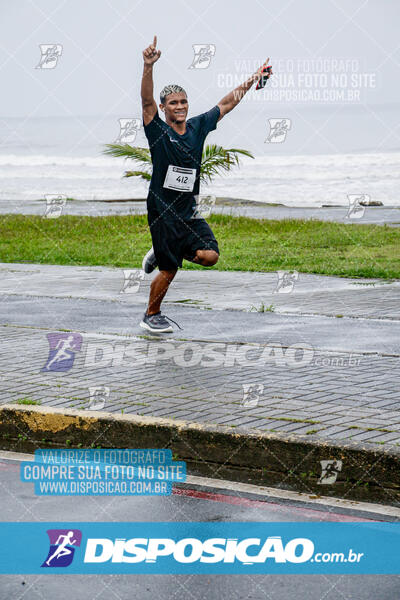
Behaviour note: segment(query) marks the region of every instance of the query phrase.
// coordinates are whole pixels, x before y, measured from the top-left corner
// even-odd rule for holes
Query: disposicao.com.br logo
[[[208,564],[240,562],[244,565],[260,564],[270,560],[276,563],[304,563],[313,559],[314,551],[314,544],[312,540],[305,538],[295,538],[288,541],[284,544],[280,536],[270,536],[265,539],[259,538],[232,539],[222,538],[210,538],[203,540],[196,538],[185,538],[177,540],[169,538],[147,538],[91,539],[87,540],[84,563],[103,563],[111,560],[114,563],[155,563],[164,557],[170,557],[179,564],[186,564],[199,562]],[[333,561],[352,562],[359,561],[364,553],[355,553],[350,549],[347,559],[343,553],[319,553],[316,559],[325,562]]]
[[[0,574],[16,573],[125,574],[263,574],[400,574],[400,564],[398,560],[398,544],[400,537],[400,522],[394,522],[185,522],[97,522],[61,523],[26,522],[0,523],[0,535],[9,542],[0,549]]]
[[[168,537],[143,537],[137,536],[88,537],[82,553],[81,559],[85,565],[98,567],[99,572],[107,572],[109,567],[116,568],[119,564],[123,569],[133,565],[142,566],[142,572],[152,565],[152,572],[175,572],[181,565],[191,565],[194,572],[204,572],[209,564],[221,569],[221,573],[228,566],[240,572],[247,567],[257,565],[268,565],[267,570],[270,566],[298,565],[309,563],[360,563],[364,554],[350,548],[340,552],[315,552],[315,542],[310,537],[291,537],[276,535],[253,537],[206,537],[201,535],[178,536]],[[55,566],[65,566],[60,560],[69,560],[68,565],[72,562],[71,548],[70,544],[74,544],[73,536],[78,537],[75,530],[70,530],[68,534],[60,535],[56,546],[52,544],[47,558],[43,566],[49,566],[52,560],[56,561]],[[154,531],[156,524],[148,524],[150,530]],[[194,533],[200,524],[194,524]],[[233,533],[235,529],[234,524],[230,524]]]

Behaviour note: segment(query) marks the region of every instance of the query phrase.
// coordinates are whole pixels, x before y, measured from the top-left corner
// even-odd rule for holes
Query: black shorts
[[[153,247],[159,270],[175,270],[182,267],[182,259],[186,257],[191,259],[194,258],[197,250],[215,250],[219,255],[219,250],[217,241],[211,229],[208,224],[203,218],[193,219],[189,221],[177,220],[171,223],[163,221],[161,218],[156,218],[150,225]]]

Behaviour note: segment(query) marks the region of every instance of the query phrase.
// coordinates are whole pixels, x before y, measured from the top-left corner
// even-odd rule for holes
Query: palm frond
[[[126,171],[124,175],[124,177],[129,177],[138,176],[148,181],[152,180],[151,179],[151,174],[143,171]]]
[[[240,162],[238,154],[254,158],[250,151],[239,149],[225,149],[222,147],[214,144],[212,145],[207,145],[203,151],[202,162],[200,172],[200,180],[204,182],[210,182],[214,176],[230,170],[235,165],[239,166]]]
[[[251,152],[243,149],[237,149],[235,148],[227,149],[215,144],[205,146],[202,156],[202,162],[200,168],[200,182],[209,183],[216,175],[220,175],[231,170],[233,166],[240,166],[240,155],[254,158]],[[152,165],[150,150],[147,148],[133,147],[128,144],[106,144],[103,153],[109,155],[117,157],[121,157],[135,161],[144,170],[132,171],[126,171],[123,177],[129,177],[138,176],[147,181],[151,181]]]
[[[139,163],[146,166],[151,166],[151,159],[150,150],[146,148],[138,147],[133,147],[128,144],[106,144],[103,153],[109,155],[116,157],[121,157],[134,160]]]

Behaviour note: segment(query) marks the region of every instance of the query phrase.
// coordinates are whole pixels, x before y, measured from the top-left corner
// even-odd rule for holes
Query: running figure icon
[[[55,363],[71,359],[71,353],[73,353],[77,350],[75,343],[74,336],[70,335],[65,339],[60,339],[56,346],[56,352],[52,359],[48,362],[46,366],[46,370],[51,370],[51,366]]]
[[[56,542],[57,548],[54,553],[50,556],[46,562],[47,565],[50,566],[50,562],[55,558],[60,558],[64,556],[68,555],[72,553],[71,549],[66,546],[69,545],[73,545],[77,543],[77,539],[71,539],[74,535],[73,531],[69,531],[68,534],[64,535],[61,534],[58,538]],[[60,542],[61,538],[64,541]]]

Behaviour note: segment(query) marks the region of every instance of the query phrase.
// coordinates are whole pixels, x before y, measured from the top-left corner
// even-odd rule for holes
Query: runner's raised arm
[[[161,55],[161,50],[156,50],[157,40],[157,36],[154,36],[153,43],[148,46],[143,52],[144,66],[141,87],[142,109],[143,119],[144,125],[149,124],[152,120],[157,111],[157,105],[154,99],[153,92],[153,65],[158,60]]]
[[[226,114],[232,110],[240,101],[253,84],[259,80],[261,76],[263,69],[268,65],[269,57],[262,66],[252,75],[243,83],[236,88],[230,92],[223,98],[218,102],[218,106],[220,110],[220,115],[218,121]],[[271,72],[267,78],[272,74],[272,70]]]

